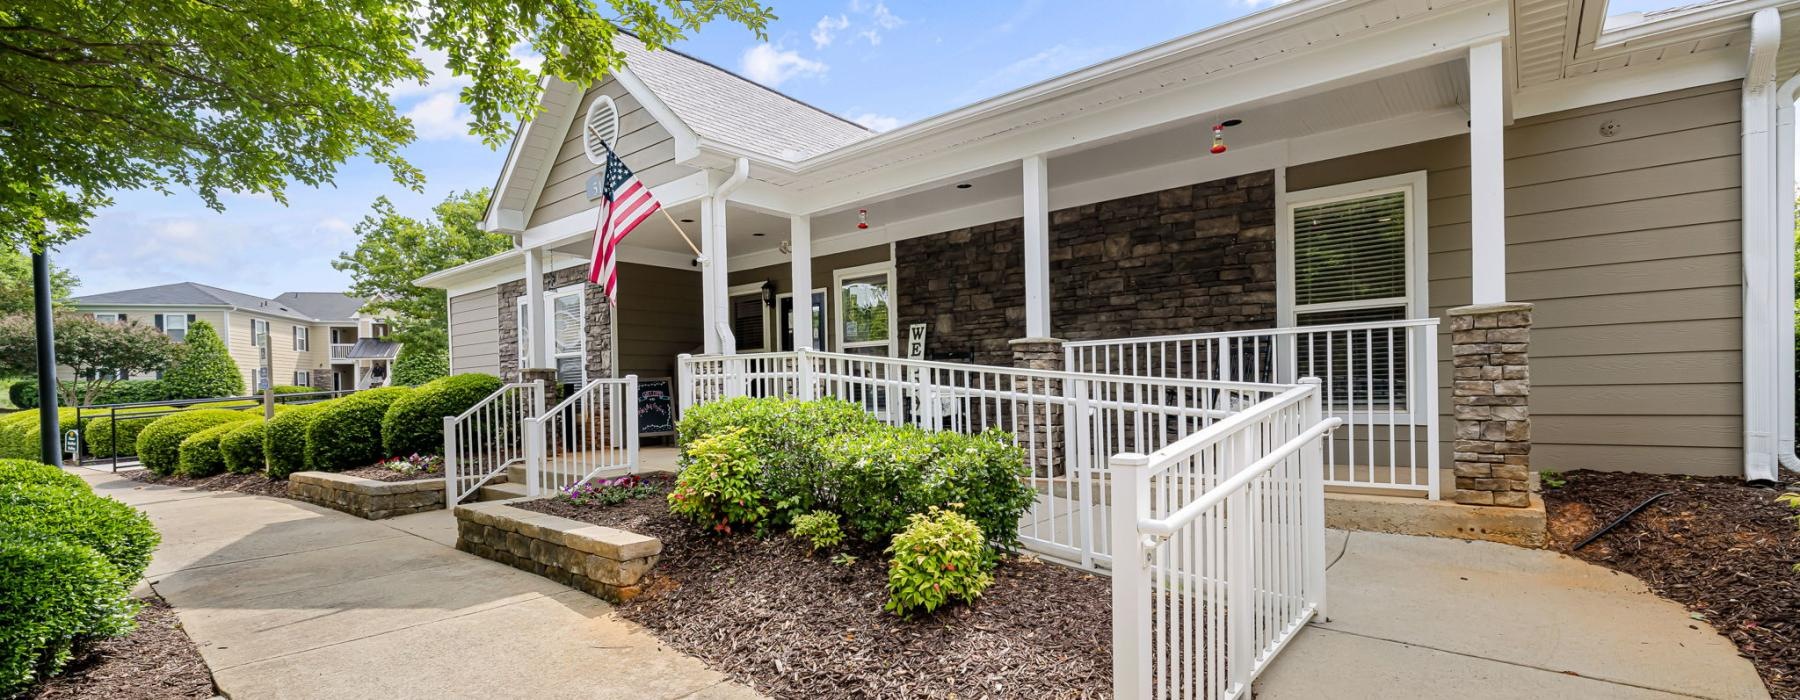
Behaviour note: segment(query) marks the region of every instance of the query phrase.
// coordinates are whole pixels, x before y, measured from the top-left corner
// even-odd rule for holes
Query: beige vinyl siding
[[[485,373],[498,376],[500,372],[499,354],[498,287],[456,296],[449,299],[449,337],[452,374],[473,373]]]
[[[636,375],[641,378],[674,377],[676,356],[685,353],[697,353],[704,343],[702,287],[698,269],[686,270],[621,262],[618,270],[620,295],[616,314],[619,376]]]
[[[1733,84],[1720,84],[1521,120],[1506,131],[1508,297],[1536,304],[1531,354],[1534,463],[1539,469],[1598,469],[1733,475],[1741,469],[1741,336],[1738,131],[1739,89]],[[1423,169],[1429,172],[1429,300],[1434,316],[1470,300],[1467,137],[1454,137],[1288,169],[1288,187],[1295,190]],[[1448,343],[1440,342],[1441,382],[1449,383]],[[1599,132],[1608,121],[1617,131],[1610,139]],[[1449,421],[1447,388],[1440,403]]]
[[[619,138],[613,149],[646,186],[652,187],[696,172],[693,168],[676,164],[674,142],[671,136],[617,80],[608,78],[585,93],[575,110],[528,225],[534,226],[593,208],[585,193],[586,179],[600,169],[586,158],[580,127],[594,98],[602,94],[612,97],[619,114]]]
[[[275,385],[292,384],[296,370],[315,372],[326,370],[326,352],[320,344],[320,337],[329,338],[325,327],[285,318],[238,310],[230,312],[230,335],[228,349],[248,389],[253,388],[251,382],[252,372],[261,366],[260,349],[252,345],[252,320],[264,320],[270,324],[269,333],[272,348],[271,363],[271,379]],[[293,329],[297,324],[311,328],[308,352],[298,352],[293,349]]]
[[[224,331],[224,311],[218,308],[144,307],[134,306],[84,306],[77,309],[83,314],[124,314],[127,322],[138,323],[151,328],[156,328],[156,316],[160,314],[192,314],[196,321],[205,320],[223,337]],[[73,379],[73,371],[64,365],[58,368],[58,379]],[[130,377],[138,380],[155,378],[155,374],[143,374]]]

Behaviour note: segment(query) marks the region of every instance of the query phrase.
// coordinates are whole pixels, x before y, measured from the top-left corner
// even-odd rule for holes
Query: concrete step
[[[523,463],[511,465],[507,467],[504,473],[504,480],[513,483],[522,484],[526,482],[526,468]]]
[[[477,490],[476,501],[483,502],[521,498],[527,495],[525,483],[516,482],[503,482],[499,483],[489,482]]]

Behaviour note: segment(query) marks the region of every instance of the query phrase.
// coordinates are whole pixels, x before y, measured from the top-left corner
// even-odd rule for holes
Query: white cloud
[[[78,293],[103,292],[190,281],[268,297],[284,291],[325,291],[346,289],[349,277],[329,267],[338,252],[355,245],[350,222],[334,215],[311,220],[299,211],[272,205],[261,214],[194,214],[150,213],[114,207],[103,211],[93,222],[91,234],[66,245],[57,262],[74,270],[82,281]]]
[[[873,21],[881,28],[891,30],[903,25],[905,21],[891,13],[884,2],[877,1],[870,12]]]
[[[456,92],[439,92],[419,101],[402,115],[411,120],[416,136],[422,140],[476,139],[468,131],[469,113],[463,107]]]
[[[858,33],[858,35],[868,41],[871,46],[877,46],[881,44],[881,34],[874,30],[865,30]]]
[[[868,112],[857,115],[853,115],[849,118],[857,124],[874,131],[879,132],[889,131],[898,127],[901,123],[900,118]]]
[[[882,31],[895,29],[907,24],[905,20],[893,14],[884,1],[878,0],[872,4],[863,0],[851,0],[849,7],[850,11],[858,15],[858,25],[866,20],[869,26],[856,31],[855,35],[865,40],[873,47],[882,44]],[[837,29],[844,29],[849,24],[845,16],[840,15],[839,20],[844,24]]]
[[[810,37],[813,41],[816,49],[822,49],[832,44],[836,33],[843,30],[849,26],[849,20],[845,15],[841,14],[834,18],[830,15],[822,16],[810,33]]]
[[[774,88],[793,78],[822,76],[829,69],[825,63],[803,57],[797,51],[778,48],[768,43],[761,43],[745,51],[740,60],[740,71],[751,80]]]

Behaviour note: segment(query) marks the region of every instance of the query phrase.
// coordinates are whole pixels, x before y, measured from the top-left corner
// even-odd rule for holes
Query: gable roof
[[[351,303],[352,313],[363,305],[364,300],[339,293],[285,293],[274,300],[193,282],[181,282],[156,286],[73,297],[69,301],[78,307],[113,306],[222,307],[305,321],[348,319],[349,315],[336,316],[314,315],[314,311],[335,311],[336,301],[327,302],[317,297],[339,296]],[[304,299],[301,305],[292,304],[284,299]]]
[[[649,50],[635,37],[620,35],[621,47],[627,55],[627,69],[649,87],[677,117],[699,136],[765,156],[787,160],[798,160],[874,136],[875,132],[836,115],[793,98],[710,63],[672,49]]]
[[[340,292],[286,292],[275,297],[274,301],[280,303],[318,320],[348,320],[353,318],[365,303],[365,299]]]

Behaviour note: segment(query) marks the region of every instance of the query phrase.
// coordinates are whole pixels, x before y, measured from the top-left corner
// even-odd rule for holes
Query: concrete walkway
[[[756,694],[692,659],[666,648],[641,627],[617,617],[605,602],[548,580],[453,550],[454,523],[447,510],[375,522],[284,499],[144,485],[112,475],[76,469],[99,492],[145,510],[164,537],[145,578],[173,605],[225,694],[237,700],[268,698],[757,698]]]
[[[1515,698],[1672,699],[1676,698],[1761,699],[1770,697],[1749,661],[1738,656],[1732,643],[1678,605],[1650,593],[1638,579],[1551,552],[1490,543],[1360,532],[1331,532],[1329,556],[1338,560],[1329,570],[1330,621],[1312,625],[1285,650],[1255,684],[1258,700],[1333,698],[1458,698],[1464,700]]]

